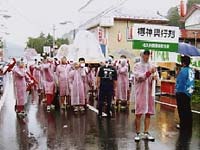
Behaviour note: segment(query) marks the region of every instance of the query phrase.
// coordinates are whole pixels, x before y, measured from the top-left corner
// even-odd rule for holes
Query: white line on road
[[[4,104],[5,100],[14,98],[14,92],[13,83],[13,79],[11,73],[6,73],[8,74],[4,75],[3,80],[5,81],[3,87],[4,85],[4,89],[2,97],[1,95],[0,104],[0,111],[1,109]]]
[[[9,83],[9,75],[7,74],[3,76],[4,83],[3,86],[3,90],[4,88],[3,93],[0,100],[0,111],[5,101],[5,99],[7,92],[7,88],[9,84],[8,81]]]
[[[2,96],[0,100],[0,111],[4,103],[5,99],[3,96]]]
[[[162,102],[155,100],[156,103],[157,101],[157,103],[169,106],[177,108],[177,105],[170,104],[168,103]],[[200,111],[192,110],[193,114],[194,113],[200,114]]]
[[[94,107],[88,104],[87,103],[88,108],[98,114],[98,110]],[[105,116],[107,116],[107,114],[103,112],[102,114],[103,118]]]

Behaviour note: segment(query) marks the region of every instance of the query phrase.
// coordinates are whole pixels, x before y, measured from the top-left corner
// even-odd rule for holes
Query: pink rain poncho
[[[69,82],[68,78],[69,74],[69,66],[66,64],[61,64],[57,66],[56,73],[58,79],[58,83],[60,94],[60,96],[68,96],[70,91],[69,90]]]
[[[87,77],[88,77],[87,81],[88,79],[88,83],[90,90],[92,90],[96,89],[96,73],[95,68],[91,68],[91,70],[89,72]]]
[[[41,90],[43,88],[42,83],[42,73],[41,66],[39,65],[35,65],[34,68],[33,72],[33,76],[38,83],[37,85],[36,83],[36,90]]]
[[[26,92],[26,80],[27,76],[24,68],[19,68],[17,65],[13,70],[13,77],[14,87],[15,99],[16,97],[17,106],[24,106],[24,105],[26,102],[27,97]]]
[[[82,80],[80,69],[78,69],[70,71],[69,75],[70,81],[71,97],[71,104],[72,106],[79,105],[85,105],[85,98],[84,87],[83,78]]]
[[[128,65],[126,63],[126,59],[124,60],[122,60],[121,64],[118,66],[117,71],[117,76],[118,74],[117,81],[117,88],[116,99],[121,100],[127,100],[128,98],[128,90],[129,86],[128,73]]]
[[[88,81],[88,76],[87,78],[88,74],[88,68],[86,67],[81,67],[80,69],[79,67],[81,78],[82,76],[82,79],[84,87],[84,92],[85,98],[87,98],[88,88],[89,90]]]
[[[54,94],[55,85],[54,80],[54,76],[52,68],[50,63],[46,63],[42,65],[43,71],[43,81],[45,92],[45,94]]]
[[[151,76],[149,77],[146,76],[146,72],[148,72],[153,66],[150,62],[146,63],[142,61],[137,63],[136,63],[134,67],[133,74],[134,72],[135,82],[135,87],[134,85],[135,91],[135,114],[154,114],[155,112],[154,102],[154,98],[152,95],[152,78]]]

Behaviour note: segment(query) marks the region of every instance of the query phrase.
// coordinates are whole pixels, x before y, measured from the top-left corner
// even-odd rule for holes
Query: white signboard
[[[44,46],[43,48],[43,52],[49,54],[51,50],[51,47],[49,46]]]
[[[143,24],[134,24],[134,40],[140,40],[156,42],[163,42],[174,43],[178,43],[179,39],[179,29],[178,27],[170,26],[155,25]]]
[[[133,48],[138,49],[151,49],[165,51],[177,51],[178,47],[179,36],[180,34],[179,29],[178,27],[170,26],[155,25],[145,24],[134,24],[133,31]]]

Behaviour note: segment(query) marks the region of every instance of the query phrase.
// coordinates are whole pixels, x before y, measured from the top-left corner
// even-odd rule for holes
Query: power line
[[[121,6],[127,1],[129,0],[120,0],[120,3],[115,5],[113,5],[106,9],[100,13],[98,14],[94,17],[85,22],[84,24],[80,25],[80,27],[85,25],[92,21],[93,20],[105,15],[112,11],[116,10],[117,9]]]
[[[79,12],[86,8],[90,3],[94,1],[95,0],[89,0],[87,3],[77,10],[79,11]]]

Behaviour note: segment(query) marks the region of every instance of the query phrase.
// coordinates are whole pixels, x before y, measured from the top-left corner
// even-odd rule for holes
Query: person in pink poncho
[[[70,93],[69,88],[69,83],[68,79],[69,75],[69,70],[70,68],[68,64],[67,63],[67,59],[66,57],[62,57],[61,62],[61,64],[57,66],[56,73],[58,80],[59,91],[60,93],[59,92],[60,96],[60,106],[63,110],[64,109],[66,108],[65,104],[67,101],[68,105],[69,103],[69,94],[70,96],[69,91]],[[66,101],[65,103],[65,97],[66,99]]]
[[[41,94],[42,88],[42,75],[41,71],[42,73],[41,62],[36,62],[38,63],[34,65],[33,76],[36,80],[38,83],[35,87],[35,88],[39,95]]]
[[[128,90],[129,86],[128,71],[128,66],[127,61],[124,57],[123,59],[120,59],[120,61],[117,67],[117,76],[118,74],[117,81],[117,86],[116,99],[117,101],[121,101],[121,105],[124,106],[125,104],[125,107],[128,103],[127,104],[128,98]]]
[[[74,63],[74,70],[71,70],[69,74],[70,87],[71,97],[71,104],[73,107],[75,112],[76,112],[80,109],[82,111],[86,110],[84,109],[86,108],[82,107],[86,105],[85,97],[84,84],[81,74],[81,72],[80,65],[78,63]]]
[[[90,92],[90,96],[94,97],[93,96],[95,95],[96,83],[96,71],[95,67],[89,67],[89,70],[87,78],[88,78],[87,81],[88,79],[89,90],[88,91]]]
[[[53,108],[52,103],[54,97],[55,89],[54,73],[52,67],[53,69],[52,64],[53,66],[52,62],[51,62],[46,59],[45,61],[44,59],[44,62],[42,66],[43,74],[43,82],[45,93],[46,98],[47,102],[47,111],[50,111],[51,108]]]
[[[16,113],[20,115],[25,115],[25,111],[24,106],[27,100],[25,99],[27,99],[26,88],[27,82],[29,79],[26,73],[26,71],[24,67],[24,63],[22,61],[18,61],[16,64],[16,65],[13,69],[13,79],[14,85],[13,83],[14,88],[14,92],[16,100]]]
[[[85,66],[85,59],[83,58],[79,58],[79,60],[80,68],[79,68],[81,76],[83,81],[84,87],[85,101],[87,105],[87,100],[88,96],[87,98],[89,88],[88,81],[88,76],[87,78],[88,74],[88,67]]]
[[[154,98],[152,95],[152,82],[156,77],[152,75],[156,72],[156,68],[149,62],[150,52],[151,51],[146,50],[145,51],[141,53],[141,61],[135,64],[133,71],[135,79],[135,116],[136,114],[135,122],[136,132],[135,141],[140,141],[140,139],[143,138],[149,140],[154,140],[154,136],[153,138],[149,133],[150,120],[150,116],[154,114],[155,113],[154,102]],[[141,123],[141,116],[144,115],[145,115],[144,126],[144,135],[145,136],[141,137],[140,131]]]

